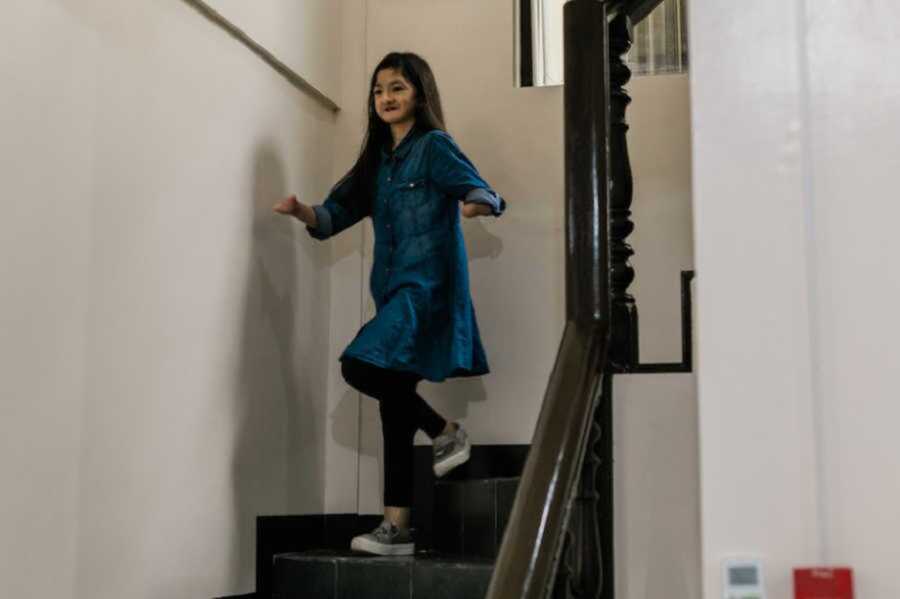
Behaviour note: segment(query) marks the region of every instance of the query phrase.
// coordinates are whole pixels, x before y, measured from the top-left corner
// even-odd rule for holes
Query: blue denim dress
[[[440,130],[422,131],[414,126],[393,151],[381,150],[373,203],[353,202],[348,197],[349,182],[336,186],[321,205],[314,206],[318,222],[316,228],[307,227],[308,234],[317,239],[326,239],[370,215],[375,229],[374,258],[370,278],[370,290],[376,306],[376,315],[362,327],[340,358],[352,357],[385,368],[416,373],[430,381],[486,374],[489,370],[470,294],[467,255],[460,222],[460,202],[488,204],[494,216],[501,216],[507,203],[484,180],[450,135]]]

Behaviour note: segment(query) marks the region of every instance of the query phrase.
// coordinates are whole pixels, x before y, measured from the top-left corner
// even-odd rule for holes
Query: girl
[[[275,211],[299,218],[313,238],[326,240],[368,216],[372,218],[375,235],[370,287],[377,314],[362,327],[340,358],[344,378],[353,388],[379,401],[384,445],[384,520],[373,532],[353,538],[351,549],[379,555],[413,555],[414,543],[409,527],[412,490],[414,433],[421,428],[433,441],[434,472],[439,477],[468,460],[471,443],[459,422],[448,423],[417,394],[416,385],[423,379],[438,382],[447,378],[483,375],[489,372],[469,291],[466,251],[459,216],[502,215],[506,203],[481,176],[445,129],[440,98],[432,71],[424,59],[413,53],[390,53],[381,60],[371,76],[368,101],[368,130],[355,166],[332,188],[322,205],[308,206],[292,196],[276,204]]]

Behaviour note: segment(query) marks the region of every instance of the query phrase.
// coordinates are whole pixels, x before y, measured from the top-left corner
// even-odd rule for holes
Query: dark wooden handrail
[[[529,454],[519,485],[487,595],[487,599],[544,599],[553,583],[568,515],[580,470],[593,411],[601,386],[602,368],[606,355],[607,339],[605,325],[583,326],[571,321],[566,326],[548,386]]]
[[[608,167],[609,111],[608,33],[606,4],[595,0],[571,0],[564,5],[565,72],[564,101],[565,106],[566,300],[567,322],[536,427],[531,446],[487,594],[487,599],[544,599],[553,583],[571,506],[574,498],[593,414],[601,384],[610,336]]]
[[[630,221],[631,178],[626,149],[624,112],[629,100],[622,87],[631,75],[621,58],[630,46],[630,23],[641,20],[663,0],[569,0],[564,6],[564,57],[566,254],[566,310],[567,322],[489,587],[486,599],[545,599],[554,591],[563,551],[571,542],[596,565],[570,568],[571,563],[583,563],[585,555],[567,555],[565,585],[578,584],[580,596],[612,597],[611,554],[599,555],[612,547],[611,504],[611,373],[630,364],[637,316],[627,290],[634,274],[628,262],[631,250],[625,241],[633,226]],[[599,426],[594,416],[601,398],[606,402]],[[582,506],[577,519],[572,516],[577,495]],[[605,510],[603,525],[596,511]],[[586,463],[589,444],[594,450]],[[610,147],[617,153],[611,162]],[[610,62],[610,47],[616,56]],[[601,466],[607,473],[597,476]]]

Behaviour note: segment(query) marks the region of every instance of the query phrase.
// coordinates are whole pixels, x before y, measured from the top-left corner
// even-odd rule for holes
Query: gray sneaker
[[[459,423],[455,423],[458,428],[453,432],[436,437],[433,442],[434,472],[437,477],[441,477],[457,466],[462,464],[469,460],[471,446],[466,432]]]
[[[405,556],[414,554],[415,546],[410,529],[402,530],[386,519],[371,532],[354,537],[351,542],[351,550],[382,556]]]

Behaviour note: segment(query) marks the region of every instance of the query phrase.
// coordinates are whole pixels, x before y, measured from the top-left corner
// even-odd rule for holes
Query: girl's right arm
[[[297,196],[288,196],[273,206],[272,210],[279,213],[294,217],[315,229],[319,222],[314,208],[305,204],[297,199]]]
[[[273,210],[279,213],[293,216],[313,228],[317,228],[317,218],[314,208],[298,201],[295,195],[284,199],[274,206]]]

